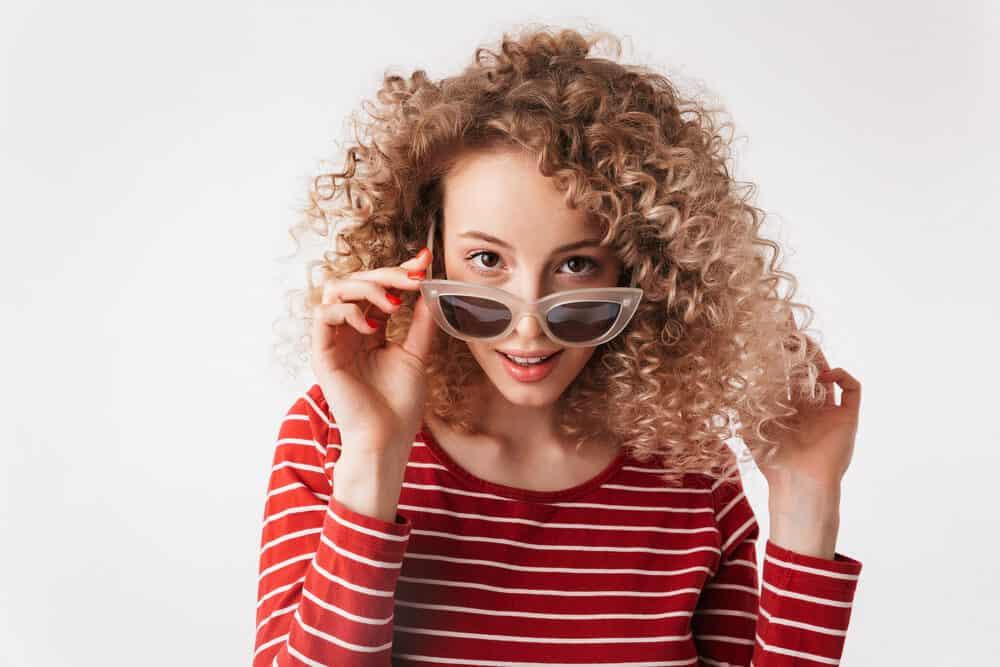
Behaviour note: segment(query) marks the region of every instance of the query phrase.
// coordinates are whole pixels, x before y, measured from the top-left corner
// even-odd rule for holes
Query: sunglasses
[[[438,326],[451,336],[467,341],[490,342],[506,338],[524,315],[534,316],[550,339],[561,346],[572,347],[595,346],[612,339],[622,332],[635,313],[643,295],[643,289],[635,287],[635,274],[629,287],[593,288],[572,289],[553,293],[533,302],[526,302],[506,290],[460,281],[432,278],[429,265],[426,278],[420,282],[420,290]],[[427,247],[433,249],[435,224],[432,220],[428,234]]]

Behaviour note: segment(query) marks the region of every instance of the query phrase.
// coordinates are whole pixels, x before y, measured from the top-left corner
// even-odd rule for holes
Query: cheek
[[[573,368],[577,370],[585,366],[596,350],[596,347],[586,347],[584,348],[565,348],[562,354],[563,358],[561,362],[562,365]]]

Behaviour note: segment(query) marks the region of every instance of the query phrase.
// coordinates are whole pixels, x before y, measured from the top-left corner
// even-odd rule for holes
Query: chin
[[[505,363],[496,350],[504,345],[489,345],[478,343],[467,343],[472,353],[492,385],[511,403],[516,405],[541,407],[555,402],[581,371],[595,351],[596,347],[563,348],[550,373],[543,379],[532,382],[523,382],[511,376],[505,367]]]

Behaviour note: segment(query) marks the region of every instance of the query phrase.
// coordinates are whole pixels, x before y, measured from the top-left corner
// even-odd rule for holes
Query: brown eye
[[[492,273],[494,266],[487,263],[481,267],[473,262],[472,268],[481,273]],[[470,254],[467,259],[472,260],[484,255],[499,258],[498,254],[488,251],[477,251],[477,252]]]
[[[578,271],[574,270],[569,273],[574,277],[579,277],[581,278],[588,277],[600,271],[600,265],[595,261],[589,257],[585,256],[574,256],[564,262],[564,266],[568,266],[575,260],[583,260],[585,267],[588,263],[592,268],[589,270]],[[579,261],[575,264],[579,267]]]

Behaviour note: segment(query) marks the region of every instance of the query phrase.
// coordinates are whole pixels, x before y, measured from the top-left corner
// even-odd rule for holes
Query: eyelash
[[[591,277],[600,270],[600,264],[592,258],[582,255],[568,257],[562,264],[574,259],[582,259],[590,263],[592,269],[584,273],[580,273],[570,274],[572,279],[583,279]],[[471,260],[476,257],[485,254],[499,256],[496,252],[482,250],[471,253],[467,256],[465,260]],[[478,273],[485,275],[493,275],[497,269],[493,268],[488,270],[483,270],[470,263],[470,268]]]

